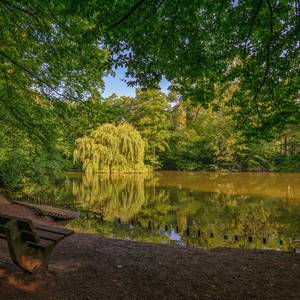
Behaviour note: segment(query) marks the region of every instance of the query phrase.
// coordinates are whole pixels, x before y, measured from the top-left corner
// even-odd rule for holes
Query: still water
[[[48,204],[75,209],[81,211],[81,216],[79,220],[72,221],[68,226],[78,232],[91,233],[109,237],[159,243],[173,243],[183,245],[197,246],[205,248],[222,247],[267,248],[275,249],[290,250],[297,246],[297,240],[300,240],[300,174],[251,173],[183,172],[164,171],[154,173],[150,175],[132,174],[114,175],[110,176],[101,174],[90,176],[79,174],[68,174],[64,184],[52,188],[39,197],[39,201]]]

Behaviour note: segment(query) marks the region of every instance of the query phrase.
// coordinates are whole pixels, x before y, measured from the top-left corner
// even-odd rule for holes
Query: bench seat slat
[[[73,232],[74,231],[65,228],[50,226],[38,224],[35,224],[35,230],[40,230],[47,231],[53,233],[61,234],[65,236],[66,237],[72,234]]]
[[[63,234],[59,234],[51,232],[45,231],[39,229],[35,229],[35,231],[39,237],[40,238],[52,241],[56,243],[57,243],[65,237]]]
[[[39,243],[29,242],[27,243],[37,248],[47,249],[48,247],[52,247],[54,243],[55,242],[44,239],[40,239]]]
[[[26,241],[34,242],[38,242],[38,237],[34,232],[28,231],[21,231],[23,239]]]

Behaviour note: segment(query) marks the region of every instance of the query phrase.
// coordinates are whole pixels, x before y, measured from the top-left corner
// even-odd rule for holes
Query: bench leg
[[[12,259],[15,264],[24,270],[28,272],[33,273],[47,270],[49,251],[51,249],[45,249],[41,247],[34,247],[22,239],[22,232],[19,230],[17,220],[10,220],[5,226],[6,235],[8,244],[9,251]]]

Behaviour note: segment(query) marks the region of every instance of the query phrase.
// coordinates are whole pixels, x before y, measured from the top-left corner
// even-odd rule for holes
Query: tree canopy
[[[247,123],[246,131],[262,131],[288,123],[296,123],[299,118],[299,106],[296,101],[299,97],[300,31],[299,1],[250,0],[220,1],[182,1],[154,0],[100,1],[90,0],[83,2],[74,0],[64,1],[52,0],[45,3],[41,0],[27,1],[1,1],[0,2],[1,16],[1,51],[2,91],[25,89],[28,92],[37,91],[47,98],[67,98],[80,100],[100,91],[102,86],[101,77],[105,71],[110,71],[111,64],[127,67],[127,74],[132,80],[128,83],[151,87],[156,86],[163,75],[172,82],[172,88],[196,102],[206,104],[213,100],[217,83],[225,87],[233,82],[238,83],[239,88],[228,105],[237,105],[239,109],[236,113],[241,124]],[[6,103],[11,96],[1,97]]]
[[[148,86],[156,85],[164,74],[173,84],[173,88],[194,101],[205,105],[214,99],[217,83],[225,88],[234,81],[239,87],[228,104],[240,107],[235,114],[247,133],[261,132],[282,126],[287,123],[298,123],[300,107],[295,101],[299,98],[300,68],[300,26],[299,1],[274,1],[270,0],[236,1],[179,1],[138,1],[135,6],[128,3],[127,10],[124,6],[124,17],[112,28],[109,46],[115,55],[114,62],[118,65],[127,65],[128,75],[136,78],[130,82]]]
[[[168,140],[170,136],[170,104],[166,95],[155,89],[150,89],[143,91],[140,89],[136,89],[136,97],[129,102],[132,104],[131,114],[129,118],[131,123],[134,124],[141,135],[146,141],[146,153],[145,158],[146,162],[156,168],[162,166],[159,160],[159,156],[167,150],[168,146]]]

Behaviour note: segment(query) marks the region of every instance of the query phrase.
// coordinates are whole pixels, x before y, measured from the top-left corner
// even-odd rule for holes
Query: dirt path
[[[0,300],[33,300],[40,299],[44,300],[101,299],[300,299],[300,254],[273,251],[228,249],[202,250],[177,246],[150,244],[102,238],[94,235],[75,234],[59,244],[51,257],[48,273],[41,275],[33,275],[25,274],[12,264],[5,241],[0,241]],[[23,210],[23,214],[29,214]]]
[[[56,249],[51,258],[48,274],[32,276],[21,272],[18,268],[13,265],[7,254],[6,244],[0,241],[0,299],[32,299],[164,299],[300,299],[300,255],[270,251],[253,251],[227,249],[203,250],[164,245],[145,244],[135,242],[107,239],[91,235],[75,234],[60,244]]]

